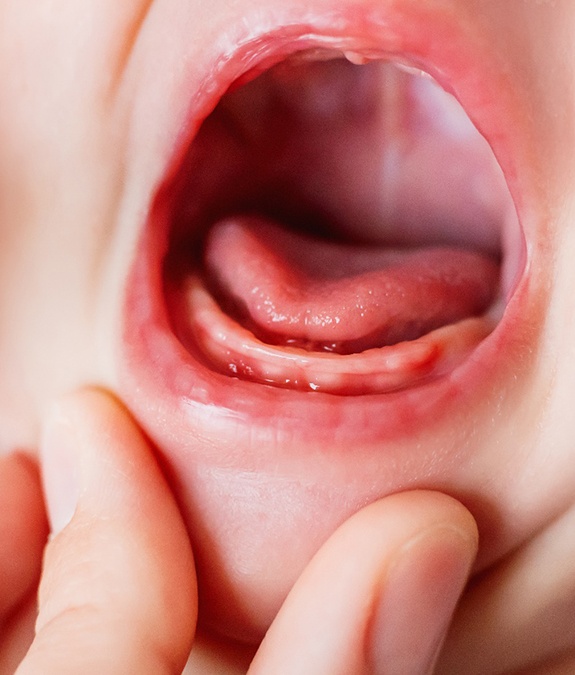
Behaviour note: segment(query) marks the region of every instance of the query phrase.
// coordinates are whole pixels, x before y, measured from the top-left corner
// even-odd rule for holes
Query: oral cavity
[[[351,354],[417,339],[438,328],[484,312],[493,300],[499,277],[499,266],[492,258],[472,251],[443,247],[396,249],[380,246],[336,243],[308,236],[259,218],[239,217],[220,222],[210,232],[205,252],[207,267],[215,295],[228,314],[247,327],[265,343],[297,347],[312,352]]]
[[[322,62],[299,55],[225,97],[200,130],[183,168],[165,274],[167,295],[174,330],[187,350],[219,374],[267,385],[342,395],[385,393],[444,374],[461,362],[494,328],[493,310],[500,298],[502,228],[513,207],[503,179],[489,148],[455,101],[426,76],[413,75],[391,64],[352,65],[343,59]]]

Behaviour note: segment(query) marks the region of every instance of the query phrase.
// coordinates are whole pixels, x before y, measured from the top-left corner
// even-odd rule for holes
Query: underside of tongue
[[[224,311],[269,344],[298,346],[311,351],[328,351],[347,354],[416,339],[435,329],[485,312],[497,294],[500,272],[498,262],[483,252],[455,247],[390,248],[341,243],[315,238],[261,217],[237,216],[221,221],[212,227],[206,243],[205,264],[209,285]]]

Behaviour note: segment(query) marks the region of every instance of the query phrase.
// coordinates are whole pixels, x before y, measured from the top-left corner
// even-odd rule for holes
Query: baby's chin
[[[202,65],[183,58],[182,81],[145,82],[158,98],[180,99],[172,124],[174,151],[150,185],[149,207],[125,291],[119,352],[119,392],[154,443],[180,503],[195,549],[200,585],[201,625],[238,641],[259,642],[305,564],[334,529],[362,506],[400,490],[423,488],[444,491],[467,505],[479,524],[481,543],[476,572],[502,558],[551,518],[557,507],[556,477],[537,451],[536,399],[525,392],[539,391],[553,246],[547,246],[549,205],[535,158],[535,117],[523,115],[528,83],[511,77],[521,60],[488,38],[484,24],[436,3],[343,3],[324,0],[316,11],[278,1],[246,10],[240,21],[226,23],[224,42],[205,46]],[[136,137],[157,137],[137,113]],[[526,489],[523,478],[537,473],[537,495]]]

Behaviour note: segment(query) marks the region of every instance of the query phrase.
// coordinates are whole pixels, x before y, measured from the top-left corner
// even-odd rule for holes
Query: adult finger
[[[438,673],[444,675],[464,672],[468,675],[485,675],[491,673],[532,672],[556,672],[551,669],[553,660],[571,652],[571,665],[575,648],[575,530],[575,508],[572,508],[501,564],[483,575],[473,586],[463,599],[454,621],[438,666]]]
[[[48,528],[37,464],[25,454],[15,453],[0,459],[0,674],[13,674],[31,644],[35,614],[35,596],[40,575],[43,551],[48,535]]]
[[[370,673],[420,675],[431,671],[456,604],[464,587],[477,550],[477,532],[474,520],[460,503],[442,494],[417,491],[390,496],[363,509],[340,527],[314,558],[294,587],[263,642],[249,671],[250,675],[271,673],[285,675],[307,673],[311,675],[336,675]]]
[[[18,675],[82,673],[123,673],[181,673],[191,647],[195,626],[197,603],[193,559],[186,531],[173,497],[142,434],[123,408],[108,395],[97,391],[83,391],[61,401],[49,419],[42,447],[41,455],[50,520],[56,535],[48,546],[40,589],[37,634],[31,649],[18,670]]]
[[[22,454],[13,454],[0,459],[0,627],[34,589],[39,579],[42,559],[42,553],[48,533],[48,527],[43,504],[42,492],[37,468],[33,460]]]

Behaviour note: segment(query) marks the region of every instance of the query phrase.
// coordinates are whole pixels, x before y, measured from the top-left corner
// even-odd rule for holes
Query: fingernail
[[[48,418],[45,425],[40,450],[42,469],[42,475],[50,525],[53,535],[57,534],[68,525],[74,514],[77,506],[79,495],[78,439],[72,424],[63,413],[59,406],[55,406]]]
[[[374,672],[389,675],[427,674],[432,672],[456,606],[467,580],[475,552],[475,543],[464,533],[452,527],[437,527],[421,534],[402,548],[384,580],[382,596],[373,618],[371,638]]]

